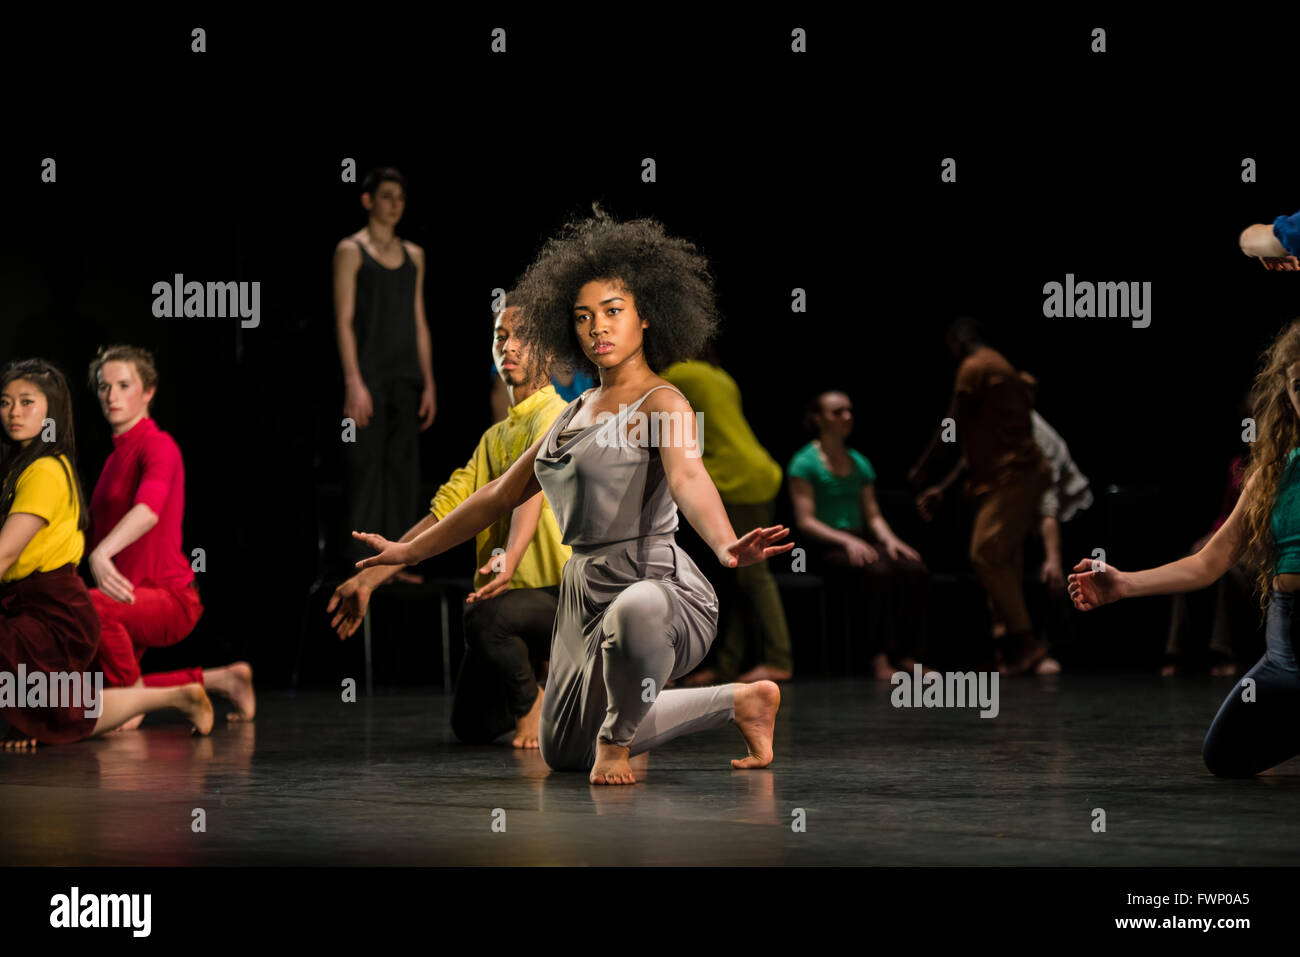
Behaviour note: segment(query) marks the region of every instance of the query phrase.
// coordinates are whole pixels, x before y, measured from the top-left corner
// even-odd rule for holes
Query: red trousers
[[[158,587],[141,586],[134,589],[134,603],[119,602],[93,587],[89,593],[100,622],[101,639],[94,668],[103,671],[105,687],[124,687],[134,685],[141,677],[140,662],[147,648],[171,646],[191,633],[202,613],[203,609],[196,586],[192,583],[184,586]],[[143,675],[145,686],[172,686],[202,681],[202,668]]]

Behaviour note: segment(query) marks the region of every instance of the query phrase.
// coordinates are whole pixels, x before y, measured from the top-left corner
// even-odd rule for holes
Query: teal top
[[[854,469],[849,476],[835,476],[826,467],[814,443],[810,442],[793,454],[787,469],[788,476],[807,480],[813,486],[816,518],[836,529],[859,532],[863,527],[861,504],[861,487],[875,482],[876,474],[871,464],[863,455],[851,448],[847,449]]]
[[[1271,526],[1275,544],[1276,561],[1274,575],[1300,573],[1300,468],[1296,468],[1296,459],[1300,452],[1300,447],[1290,451],[1271,514]]]

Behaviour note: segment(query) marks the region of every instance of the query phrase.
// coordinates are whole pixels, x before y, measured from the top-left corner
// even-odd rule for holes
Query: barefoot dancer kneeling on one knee
[[[22,668],[29,676],[43,672],[52,695],[55,674],[89,676],[100,640],[100,626],[89,593],[75,569],[83,554],[86,511],[76,468],[75,440],[70,397],[64,376],[47,361],[35,359],[11,363],[0,375],[0,579],[0,673],[12,684]],[[194,683],[166,688],[104,688],[99,702],[47,700],[34,706],[29,697],[0,710],[12,730],[2,747],[13,749],[72,742],[114,729],[133,717],[164,708],[179,708],[200,733],[207,734],[213,726],[213,710],[201,684]]]
[[[114,687],[167,687],[197,682],[232,701],[237,710],[228,714],[228,721],[251,720],[256,716],[252,669],[246,661],[211,669],[194,668],[141,675],[141,660],[148,648],[170,646],[189,636],[203,612],[195,576],[181,545],[184,508],[184,466],[179,447],[169,434],[159,429],[150,412],[159,379],[152,354],[141,348],[122,345],[102,349],[89,366],[88,379],[113,434],[114,449],[106,461],[91,497],[91,550],[86,560],[97,585],[89,593],[101,623],[101,641],[94,668],[104,671],[106,685]],[[142,717],[123,724],[123,731],[138,726]]]
[[[357,566],[412,564],[461,543],[542,490],[573,553],[562,573],[540,729],[541,755],[556,770],[587,770],[592,784],[629,784],[635,781],[628,759],[681,735],[735,721],[749,748],[746,757],[731,761],[734,768],[766,767],[772,761],[772,731],[781,693],[773,681],[695,689],[661,689],[699,665],[716,634],[717,600],[711,585],[674,539],[678,506],[725,567],[748,566],[794,547],[772,544],[789,533],[782,525],[753,529],[738,540],[716,489],[691,445],[697,435],[692,409],[681,395],[652,371],[695,353],[716,329],[716,312],[707,261],[688,242],[668,237],[654,220],[616,223],[598,211],[597,217],[572,224],[547,244],[518,286],[524,337],[534,361],[543,370],[557,357],[595,365],[601,384],[570,403],[548,431],[500,477],[477,491],[430,529],[408,543],[393,543],[371,533],[353,533],[378,553]],[[656,438],[650,418],[664,424]]]

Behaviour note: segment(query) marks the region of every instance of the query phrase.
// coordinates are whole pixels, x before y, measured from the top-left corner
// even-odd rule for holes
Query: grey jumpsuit
[[[658,448],[634,446],[623,438],[634,414],[656,386],[624,412],[579,430],[565,429],[591,391],[578,397],[561,412],[544,438],[536,458],[535,473],[556,518],[564,542],[573,551],[562,572],[540,727],[540,755],[556,770],[589,770],[594,764],[597,737],[638,754],[686,733],[725,725],[734,718],[733,686],[662,690],[665,682],[693,671],[706,654],[716,634],[718,607],[713,587],[674,539],[678,510],[670,494]]]

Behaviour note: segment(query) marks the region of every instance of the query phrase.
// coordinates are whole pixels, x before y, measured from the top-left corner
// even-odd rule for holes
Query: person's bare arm
[[[333,279],[336,337],[345,384],[361,379],[354,326],[355,310],[356,280],[361,264],[361,253],[353,241],[344,239],[338,243],[335,250],[333,266]]]
[[[858,539],[849,533],[836,529],[817,519],[815,512],[815,495],[812,485],[805,479],[789,476],[788,483],[796,527],[800,533],[823,542],[849,547]]]
[[[393,543],[376,534],[353,531],[352,535],[380,552],[358,563],[357,568],[368,568],[380,565],[413,565],[468,540],[500,518],[541,491],[534,469],[536,457],[545,439],[545,434],[519,457],[504,474],[482,486],[435,524],[409,542]]]
[[[47,520],[31,513],[10,512],[0,528],[0,576],[4,575],[19,558],[24,550],[40,530],[48,524]]]
[[[504,555],[494,556],[487,566],[478,570],[484,574],[492,574],[493,578],[480,589],[468,595],[466,601],[471,603],[493,597],[509,589],[510,581],[524,554],[533,540],[542,511],[545,495],[539,492],[526,502],[516,507],[512,512],[507,544]]]
[[[1262,258],[1277,258],[1289,256],[1288,252],[1277,239],[1272,225],[1266,224],[1254,224],[1244,229],[1240,235],[1239,242],[1242,252],[1248,256]]]
[[[130,603],[133,599],[134,585],[117,570],[112,558],[140,538],[158,523],[160,517],[145,503],[136,503],[122,518],[87,557],[87,563],[100,590],[115,600]]]
[[[684,516],[725,567],[738,567],[754,563],[793,548],[793,541],[776,547],[772,543],[789,533],[781,526],[749,530],[741,538],[736,535],[716,487],[698,455],[686,455],[692,439],[698,444],[699,431],[693,410],[681,394],[670,389],[656,391],[642,406],[650,415],[665,415],[664,422],[681,423],[682,430],[666,426],[659,428],[659,436],[677,436],[682,440],[662,443],[658,448],[670,493]]]
[[[412,242],[413,258],[417,266],[417,271],[414,310],[415,314],[417,349],[423,384],[418,414],[421,432],[428,428],[432,423],[436,414],[436,388],[432,366],[432,355],[431,338],[426,317],[423,294],[426,265],[426,258],[422,248]]]

